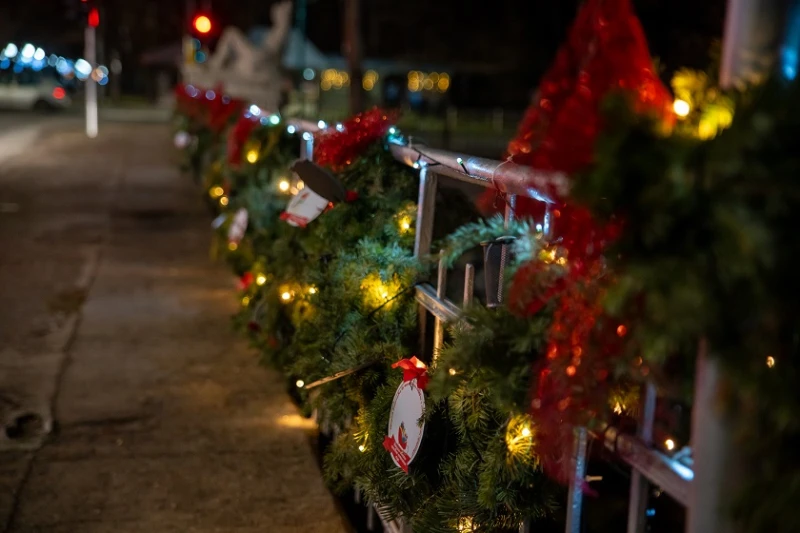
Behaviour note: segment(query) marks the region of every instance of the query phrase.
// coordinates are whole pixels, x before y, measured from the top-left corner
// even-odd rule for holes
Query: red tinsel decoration
[[[218,87],[212,91],[182,84],[177,84],[175,91],[177,109],[192,120],[196,121],[216,134],[222,133],[233,115],[241,112],[245,105],[243,101],[223,95],[222,88]],[[213,95],[213,99],[208,97]]]
[[[314,156],[315,162],[321,165],[330,167],[334,170],[340,170],[354,161],[373,143],[386,135],[387,131],[397,120],[399,114],[394,111],[387,111],[379,108],[375,108],[369,111],[357,115],[344,122],[341,131],[335,128],[329,128],[320,131],[315,135]]]
[[[228,162],[232,167],[236,168],[241,165],[242,153],[245,144],[253,130],[259,125],[259,118],[248,113],[245,113],[240,115],[237,121],[228,136],[227,141],[227,156]]]
[[[580,207],[561,204],[552,210],[553,223],[560,240],[545,250],[545,254],[520,268],[512,281],[509,305],[513,311],[522,315],[534,315],[547,305],[554,305],[554,314],[547,340],[546,356],[534,367],[531,413],[539,428],[539,453],[546,471],[561,481],[569,480],[568,458],[572,447],[572,428],[603,414],[613,365],[618,363],[620,339],[627,333],[627,326],[611,323],[602,313],[602,296],[610,284],[602,256],[607,243],[617,236],[620,228],[615,224],[602,227],[595,222],[588,211]],[[668,121],[673,121],[670,95],[655,74],[641,27],[631,8],[630,0],[588,0],[583,5],[564,45],[541,83],[539,91],[521,124],[517,137],[509,143],[508,152],[513,161],[540,169],[576,173],[592,163],[595,140],[602,126],[600,103],[611,91],[623,89],[630,93],[635,109],[641,112],[654,112]],[[543,203],[520,197],[516,207],[516,215],[541,217]],[[491,191],[483,201],[497,201]]]
[[[642,28],[628,0],[589,0],[583,4],[569,33],[567,41],[557,53],[554,63],[542,78],[538,91],[519,126],[517,135],[508,145],[507,154],[514,162],[543,170],[555,170],[572,174],[583,169],[592,162],[595,139],[603,124],[599,105],[610,92],[622,90],[628,93],[637,111],[655,113],[666,121],[674,121],[671,95],[655,73]],[[541,216],[542,203],[526,198],[519,198],[515,211],[520,215]],[[488,191],[481,203],[485,209],[497,203],[494,192]],[[555,191],[544,191],[553,196]]]

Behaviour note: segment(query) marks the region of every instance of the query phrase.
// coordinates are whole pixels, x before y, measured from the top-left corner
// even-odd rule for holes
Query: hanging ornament
[[[299,160],[293,164],[291,168],[298,176],[305,186],[291,199],[285,211],[281,214],[280,218],[295,227],[305,227],[327,209],[331,207],[336,203],[346,201],[355,197],[348,192],[337,178],[327,170],[307,160]]]
[[[244,208],[240,208],[235,212],[228,230],[228,242],[238,244],[242,241],[248,226],[248,211]]]
[[[423,390],[428,383],[427,366],[415,357],[404,359],[392,365],[393,368],[402,368],[404,372],[403,381],[395,393],[391,408],[388,429],[388,433],[383,442],[384,447],[390,454],[395,464],[405,472],[409,473],[409,466],[417,454],[422,440],[425,426],[423,418],[425,403]]]
[[[176,148],[182,150],[186,148],[191,144],[192,140],[192,136],[187,132],[182,130],[176,133],[174,137],[174,144]]]

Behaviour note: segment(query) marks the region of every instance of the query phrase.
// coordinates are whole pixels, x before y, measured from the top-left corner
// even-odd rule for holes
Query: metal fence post
[[[565,533],[581,533],[581,518],[583,495],[583,484],[585,479],[588,430],[584,427],[579,427],[574,430],[573,458],[572,456],[569,488],[566,526]]]

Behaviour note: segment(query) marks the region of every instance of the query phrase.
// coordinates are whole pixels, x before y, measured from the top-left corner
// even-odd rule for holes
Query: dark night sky
[[[543,70],[551,60],[577,9],[577,0],[362,0],[365,56],[454,63],[470,62],[501,67],[532,87]],[[702,68],[706,66],[711,43],[721,35],[725,0],[633,0],[649,40],[653,54],[668,71],[683,65]],[[97,0],[103,7],[103,36],[107,50],[116,49],[122,53],[123,63],[132,64],[144,50],[178,41],[186,16],[183,0]],[[79,21],[65,18],[68,4],[78,5],[80,0],[0,0],[0,42],[30,40],[50,51],[71,55],[79,53],[82,34]],[[309,0],[308,32],[312,41],[324,52],[340,53],[341,31],[341,0]],[[213,17],[222,24],[233,24],[243,28],[268,23],[270,0],[213,0]]]

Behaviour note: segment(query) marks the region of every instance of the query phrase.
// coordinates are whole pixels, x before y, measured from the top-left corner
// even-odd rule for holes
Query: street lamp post
[[[97,8],[92,8],[89,12],[87,19],[87,24],[85,30],[85,48],[84,55],[92,70],[91,74],[87,78],[85,83],[86,123],[86,135],[90,138],[96,138],[98,134],[98,109],[97,84],[93,76],[97,61],[96,29],[99,24],[99,13]]]

